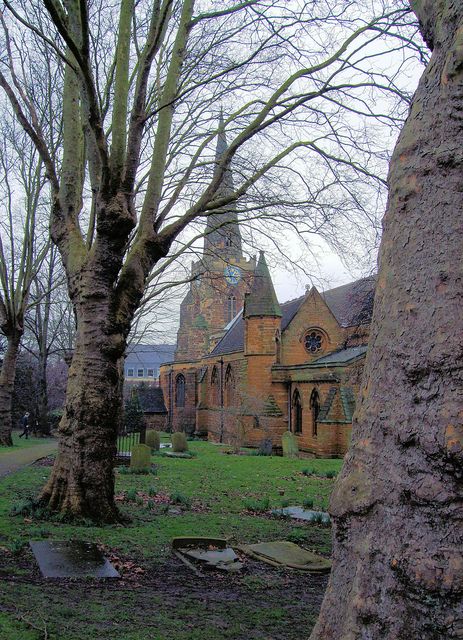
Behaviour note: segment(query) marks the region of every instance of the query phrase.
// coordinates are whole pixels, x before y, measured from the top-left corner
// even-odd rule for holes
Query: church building
[[[248,260],[243,256],[236,208],[232,205],[208,217],[203,256],[192,264],[191,286],[181,305],[180,322],[174,361],[161,365],[160,380],[168,413],[168,428],[198,434],[211,440],[239,446],[259,446],[267,439],[277,451],[281,446],[282,435],[288,430],[296,435],[300,450],[319,456],[342,456],[348,447],[354,410],[367,346],[374,291],[374,278],[367,278],[323,292],[312,287],[301,297],[282,304],[278,302],[263,251],[257,259]],[[234,188],[232,175],[229,169],[221,185],[222,196]],[[225,133],[220,133],[217,146],[217,159],[226,149]]]

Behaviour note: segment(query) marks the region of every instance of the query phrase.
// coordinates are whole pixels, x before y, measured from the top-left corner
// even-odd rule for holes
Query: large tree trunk
[[[426,39],[434,52],[417,91],[410,114],[394,152],[389,175],[390,191],[380,255],[380,266],[370,344],[351,446],[330,503],[334,526],[333,570],[318,622],[312,634],[311,640],[395,639],[412,640],[461,638],[463,631],[462,479],[463,445],[462,423],[463,413],[463,263],[463,172],[462,153],[463,125],[463,6],[460,0],[421,0],[414,3]]]
[[[97,299],[82,295],[83,300],[77,307],[78,329],[75,349],[69,371],[66,396],[65,411],[59,427],[60,440],[58,454],[51,476],[41,493],[41,502],[53,510],[75,517],[87,517],[99,522],[118,522],[120,517],[114,502],[114,464],[118,431],[122,412],[122,375],[121,360],[125,351],[125,332],[121,333],[110,313],[112,295],[109,290],[104,298],[100,289]]]
[[[14,331],[7,338],[7,349],[5,353],[0,373],[0,446],[12,446],[12,401],[16,371],[16,366],[20,342],[22,336],[22,332]]]

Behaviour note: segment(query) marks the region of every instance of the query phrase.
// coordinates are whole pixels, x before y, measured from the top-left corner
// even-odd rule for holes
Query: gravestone
[[[185,432],[175,432],[171,434],[172,450],[177,453],[182,453],[188,451],[188,444],[186,438]]]
[[[160,447],[160,434],[155,430],[151,429],[146,431],[145,442],[146,445],[149,446],[152,451],[159,451]]]
[[[283,457],[294,458],[298,457],[299,452],[298,443],[295,435],[289,431],[286,431],[282,437],[282,441]]]
[[[149,468],[151,465],[151,451],[150,447],[144,444],[138,444],[133,446],[131,453],[130,468],[135,469],[140,469]]]
[[[47,540],[45,541],[30,541],[30,546],[38,563],[43,577],[50,578],[64,578],[69,577],[84,578],[88,577],[95,578],[120,578],[119,574],[94,543],[74,540],[66,541],[57,541]]]
[[[259,445],[258,450],[259,455],[266,456],[271,456],[272,454],[272,441],[268,438],[266,438],[261,441]]]

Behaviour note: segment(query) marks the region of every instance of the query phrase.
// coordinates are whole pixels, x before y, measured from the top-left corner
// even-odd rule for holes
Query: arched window
[[[317,436],[317,422],[320,410],[320,399],[318,391],[315,387],[312,391],[310,399],[310,406],[312,413],[312,436]]]
[[[225,375],[224,385],[224,389],[225,393],[224,396],[225,402],[225,406],[233,406],[235,398],[235,382],[234,377],[233,370],[230,364],[228,364]]]
[[[293,428],[293,432],[297,434],[302,433],[302,407],[300,395],[298,390],[296,389],[293,394],[292,402],[293,418],[292,422]]]
[[[231,322],[235,316],[236,314],[236,298],[234,295],[230,295],[227,300],[227,323]]]
[[[278,365],[281,361],[281,336],[280,331],[281,330],[277,329],[275,335],[275,348],[276,362]]]
[[[227,233],[225,239],[225,246],[227,247],[231,247],[232,245],[232,237],[231,233]]]
[[[176,378],[175,383],[175,403],[176,407],[185,407],[185,378],[183,374],[179,374]]]
[[[211,401],[213,406],[217,406],[219,403],[219,377],[218,370],[215,365],[212,370],[211,377]]]

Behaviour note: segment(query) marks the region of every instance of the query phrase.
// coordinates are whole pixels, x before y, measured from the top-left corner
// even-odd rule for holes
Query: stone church
[[[323,292],[311,287],[304,296],[282,304],[278,302],[263,251],[256,260],[243,257],[237,213],[234,206],[216,212],[208,218],[203,255],[192,266],[190,289],[181,305],[180,324],[174,361],[161,365],[160,380],[168,413],[168,425],[173,431],[182,430],[236,446],[258,446],[269,440],[276,451],[280,448],[283,433],[288,430],[296,435],[300,450],[319,456],[342,456],[348,447],[353,413],[367,346],[374,291],[374,279],[367,278]],[[233,176],[229,169],[222,183],[222,196],[233,189]],[[225,133],[220,133],[217,145],[217,158],[226,150]]]

